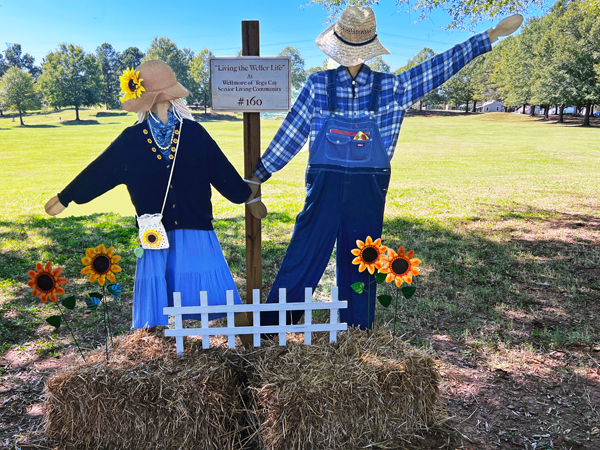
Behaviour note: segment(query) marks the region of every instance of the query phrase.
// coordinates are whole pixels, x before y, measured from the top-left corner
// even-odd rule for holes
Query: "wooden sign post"
[[[262,289],[262,264],[261,241],[261,221],[253,217],[246,206],[245,216],[246,232],[246,266],[247,270],[246,291],[246,303],[252,303],[252,293],[254,289]],[[243,117],[244,143],[244,173],[247,180],[253,175],[253,169],[257,163],[260,156],[261,137],[260,128],[260,112],[244,112]],[[242,21],[242,56],[260,56],[259,21]],[[257,196],[261,196],[260,187]]]

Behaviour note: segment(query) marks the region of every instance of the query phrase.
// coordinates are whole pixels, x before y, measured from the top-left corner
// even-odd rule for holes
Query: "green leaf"
[[[377,283],[380,284],[384,283],[387,276],[387,274],[381,273],[379,272],[374,275]]]
[[[107,286],[107,288],[108,292],[115,298],[119,297],[121,293],[122,289],[122,285],[120,284],[111,284]]]
[[[392,296],[384,294],[383,295],[379,295],[377,298],[380,303],[382,306],[387,308],[390,305],[392,301]]]
[[[100,303],[102,299],[102,295],[97,293],[91,293],[90,292],[89,297],[85,298],[85,301],[88,308],[92,311],[96,310],[100,304]]]
[[[353,284],[352,283],[351,288],[358,294],[362,294],[364,291],[365,284],[361,282],[357,282]]]
[[[51,316],[46,319],[47,323],[48,323],[53,326],[57,329],[60,327],[61,323],[61,316],[57,315],[53,315],[55,316]]]
[[[61,303],[66,308],[72,310],[75,308],[76,301],[75,296],[70,296],[68,297],[63,299]]]
[[[414,286],[405,286],[401,289],[403,297],[408,300],[409,299],[413,296],[416,291],[417,288]]]
[[[135,256],[138,258],[142,258],[144,253],[144,249],[141,247],[137,247],[134,251]]]

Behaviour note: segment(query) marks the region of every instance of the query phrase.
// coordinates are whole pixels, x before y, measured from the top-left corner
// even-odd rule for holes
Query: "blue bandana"
[[[168,120],[166,124],[163,124],[159,119],[155,120],[154,116],[149,116],[147,120],[148,125],[151,129],[153,135],[159,146],[166,147],[170,144],[174,129],[179,122],[171,108],[168,111]],[[159,149],[164,156],[165,156],[171,152],[170,147],[165,150]]]

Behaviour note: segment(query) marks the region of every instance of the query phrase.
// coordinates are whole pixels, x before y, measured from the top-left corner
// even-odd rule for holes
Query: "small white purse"
[[[168,195],[169,189],[178,152],[179,143],[181,139],[181,132],[183,119],[180,119],[179,132],[173,161],[161,212],[153,214],[145,214],[137,217],[137,221],[139,229],[139,240],[143,249],[152,250],[159,250],[169,248],[169,243],[166,231],[162,222],[163,213]]]

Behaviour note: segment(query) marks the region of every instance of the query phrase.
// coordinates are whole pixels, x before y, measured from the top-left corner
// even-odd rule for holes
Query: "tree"
[[[303,58],[302,58],[298,49],[288,46],[277,56],[290,57],[291,84],[293,88],[298,89],[302,88],[307,78],[307,75],[304,68],[305,62]]]
[[[9,67],[16,67],[20,69],[25,70],[31,74],[34,78],[38,77],[41,71],[39,67],[35,66],[35,58],[28,54],[22,54],[22,49],[20,44],[8,44],[8,46],[4,53],[5,55],[6,61]]]
[[[8,70],[9,66],[7,62],[2,53],[0,53],[0,77],[2,77],[7,70]]]
[[[145,56],[145,54],[136,47],[129,47],[120,54],[119,59],[119,72],[123,73],[122,72],[129,68],[135,69],[140,65],[142,61]]]
[[[118,108],[120,104],[118,99],[120,91],[120,82],[119,77],[120,73],[119,68],[119,54],[109,43],[104,43],[96,49],[96,56],[100,65],[104,82],[103,101],[107,110],[111,108]]]
[[[473,74],[473,70],[471,66],[468,65],[464,67],[455,75],[443,84],[440,89],[441,94],[447,97],[449,103],[453,104],[458,107],[465,103],[465,113],[469,112],[469,104],[474,96],[474,89],[472,81]]]
[[[76,111],[76,120],[79,121],[79,108],[83,106],[92,106],[97,104],[101,101],[102,85],[102,73],[100,65],[94,55],[84,53],[82,47],[71,44],[61,44],[58,51],[49,53],[42,67],[43,71],[38,82],[39,89],[49,101],[50,106],[57,107],[63,107],[74,106]]]
[[[376,56],[368,61],[367,63],[370,68],[374,71],[384,73],[391,74],[391,68],[384,60],[381,56]]]
[[[179,83],[190,90],[189,75],[188,77],[190,58],[194,53],[187,49],[182,50],[178,48],[176,44],[166,37],[155,37],[152,42],[150,47],[147,51],[143,62],[149,60],[160,60],[168,64],[172,70]]]
[[[207,112],[207,107],[210,106],[210,70],[209,59],[214,57],[214,55],[209,49],[204,49],[196,56],[195,56],[190,65],[190,78],[192,79],[195,89],[193,93],[193,97],[200,99],[204,103],[205,115]]]
[[[422,11],[421,18],[427,17],[428,13],[438,9],[442,10],[453,20],[447,28],[465,27],[465,24],[472,25],[483,20],[500,17],[519,12],[523,12],[528,8],[532,6],[542,7],[546,4],[547,0],[473,0],[466,2],[462,0],[417,0],[414,4],[409,0],[395,0],[396,5],[400,9],[414,8]],[[379,4],[381,0],[309,0],[308,5],[318,5],[327,10],[329,23],[334,20],[349,3],[363,6],[370,6]],[[600,0],[590,0],[596,4],[600,4]]]
[[[433,57],[436,53],[432,49],[428,47],[424,47],[423,49],[407,62],[407,64],[398,69],[394,73],[397,75],[418,65]],[[435,105],[439,104],[445,100],[445,96],[441,95],[439,89],[436,89],[428,94],[419,101],[419,110],[422,110],[422,105]]]
[[[23,70],[17,67],[10,67],[0,80],[0,102],[4,108],[16,110],[19,112],[20,124],[22,127],[24,124],[22,115],[28,110],[40,109],[40,102],[35,93],[33,79],[32,75],[24,72]]]
[[[321,71],[325,71],[328,70],[328,58],[326,58],[323,62],[321,66],[312,67],[310,68],[306,71],[307,75],[307,77],[313,74],[314,73]]]

